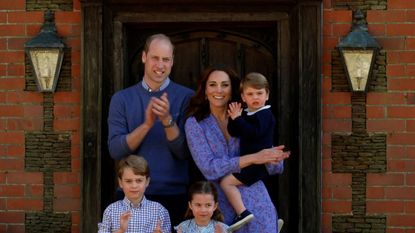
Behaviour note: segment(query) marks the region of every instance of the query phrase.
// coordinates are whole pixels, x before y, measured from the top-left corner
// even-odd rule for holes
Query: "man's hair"
[[[118,178],[120,178],[121,180],[125,168],[131,168],[133,171],[135,175],[141,175],[147,177],[149,177],[150,173],[147,161],[142,157],[141,156],[133,155],[128,155],[130,156],[124,158],[119,161],[118,166]]]
[[[164,34],[160,34],[162,33],[158,34],[155,34],[150,36],[146,39],[146,43],[145,43],[143,51],[146,53],[149,51],[150,44],[155,40],[163,40],[167,41],[170,45],[172,49],[174,55],[174,46],[169,37]]]
[[[240,92],[242,93],[244,88],[249,87],[255,88],[256,89],[260,89],[265,88],[268,93],[269,91],[269,84],[265,76],[259,73],[255,72],[250,72],[252,73],[249,73],[241,80],[240,85]]]

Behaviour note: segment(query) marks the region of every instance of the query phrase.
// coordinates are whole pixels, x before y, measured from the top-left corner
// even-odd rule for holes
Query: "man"
[[[147,160],[151,171],[151,182],[146,191],[146,198],[161,203],[169,212],[173,227],[180,223],[187,206],[188,162],[189,155],[184,132],[184,112],[190,98],[193,94],[192,90],[175,83],[168,78],[173,65],[174,47],[169,38],[161,33],[148,37],[142,55],[142,61],[144,65],[144,78],[138,84],[115,93],[111,100],[108,121],[109,132],[108,143],[110,154],[115,160],[119,160],[131,154],[139,154]]]

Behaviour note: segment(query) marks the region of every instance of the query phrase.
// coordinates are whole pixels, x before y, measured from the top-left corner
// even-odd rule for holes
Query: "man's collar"
[[[170,80],[168,76],[166,79],[157,90],[152,90],[149,86],[144,80],[143,78],[142,84],[143,88],[149,92],[153,92],[162,91],[167,88],[168,84],[169,86]]]

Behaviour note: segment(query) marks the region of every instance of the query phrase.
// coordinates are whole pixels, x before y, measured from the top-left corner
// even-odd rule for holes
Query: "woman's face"
[[[213,108],[227,108],[228,102],[230,101],[231,97],[231,81],[227,73],[223,71],[213,71],[209,76],[208,81],[207,79],[205,90],[205,94],[209,102],[211,110]]]

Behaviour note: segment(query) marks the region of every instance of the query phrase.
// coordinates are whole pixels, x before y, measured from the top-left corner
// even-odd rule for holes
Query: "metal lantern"
[[[374,61],[380,47],[376,41],[368,32],[367,26],[364,22],[364,14],[358,9],[354,14],[354,19],[355,23],[353,24],[351,32],[341,40],[337,47],[341,55],[342,60],[351,89],[355,92],[366,92],[370,79],[371,79]]]
[[[25,49],[26,53],[29,58],[34,71],[34,74],[39,92],[53,92],[55,91],[61,68],[64,52],[65,45],[57,34],[57,33],[54,21],[54,12],[49,10],[44,12],[44,23],[38,35],[30,40],[25,45]]]

